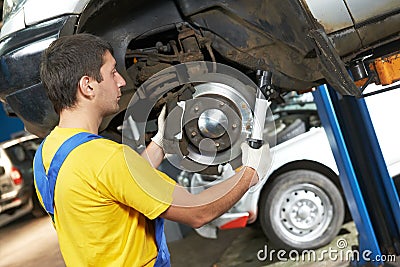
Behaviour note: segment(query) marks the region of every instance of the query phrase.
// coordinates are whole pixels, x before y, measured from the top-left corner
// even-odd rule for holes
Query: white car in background
[[[207,225],[196,230],[201,236],[209,238],[217,238],[217,230],[243,227],[254,222],[258,219],[263,231],[270,242],[277,247],[288,249],[310,249],[320,247],[332,241],[341,229],[343,222],[351,219],[340,183],[338,169],[325,132],[320,125],[314,102],[305,103],[299,98],[296,102],[283,105],[274,109],[278,143],[271,151],[273,155],[273,163],[266,182],[250,190],[231,210]],[[400,174],[400,140],[396,131],[395,114],[399,114],[400,110],[394,111],[398,105],[394,101],[400,97],[400,91],[391,91],[366,98],[367,104],[388,169],[390,175],[394,177]],[[178,180],[182,185],[187,186],[194,194],[208,187],[210,183],[220,181],[220,176],[211,176],[182,172]],[[222,176],[230,176],[232,171],[229,167]]]
[[[36,136],[22,132],[14,138],[0,143],[0,224],[4,224],[17,218],[18,217],[30,212],[33,216],[38,217],[42,216],[46,214],[44,210],[41,206],[35,192],[33,174],[33,158],[36,150],[42,140]]]

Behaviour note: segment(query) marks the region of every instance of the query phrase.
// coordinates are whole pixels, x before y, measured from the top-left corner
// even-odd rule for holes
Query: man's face
[[[103,79],[98,85],[98,89],[97,96],[99,110],[103,112],[103,116],[111,115],[119,111],[119,101],[121,96],[121,92],[120,88],[126,85],[124,78],[120,75],[116,69],[116,62],[114,58],[108,50],[104,56],[103,55],[104,63],[100,69],[100,73]]]

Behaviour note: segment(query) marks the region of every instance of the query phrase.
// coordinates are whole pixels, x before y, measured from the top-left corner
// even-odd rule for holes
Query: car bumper
[[[68,15],[45,22],[36,25],[11,34],[0,40],[0,99],[8,105],[7,110],[12,112],[22,119],[28,131],[40,136],[44,136],[57,124],[58,118],[51,103],[48,99],[40,80],[40,75],[39,71],[42,52],[48,47],[51,42],[63,35],[68,35],[73,34],[77,16],[73,15]]]
[[[12,192],[5,193],[1,195],[0,202],[0,213],[5,212],[5,211],[19,206],[22,205],[23,201],[19,198],[17,196],[18,192],[16,191],[10,191]]]
[[[33,191],[33,187],[31,186],[23,186],[21,187],[8,192],[4,192],[0,193],[0,213],[4,212],[7,210],[18,207],[25,204],[29,202],[29,201],[32,197]]]

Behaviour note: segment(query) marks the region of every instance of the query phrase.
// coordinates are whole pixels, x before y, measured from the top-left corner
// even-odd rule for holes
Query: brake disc
[[[172,66],[161,71],[153,76],[141,85],[129,103],[125,116],[123,130],[123,143],[127,144],[137,150],[144,149],[145,145],[144,133],[146,125],[145,121],[158,101],[164,97],[167,93],[189,85],[195,89],[191,99],[183,101],[178,101],[176,107],[170,108],[166,121],[166,132],[164,136],[164,151],[168,160],[177,168],[193,172],[212,172],[216,170],[216,166],[229,162],[236,168],[240,165],[239,157],[241,153],[240,144],[250,135],[253,119],[252,110],[255,100],[255,94],[257,87],[249,77],[234,68],[222,64],[202,61],[203,62],[190,62]],[[274,135],[265,134],[265,141],[275,144]],[[267,120],[269,130],[274,129],[273,120]],[[268,117],[272,118],[271,110],[268,110]]]

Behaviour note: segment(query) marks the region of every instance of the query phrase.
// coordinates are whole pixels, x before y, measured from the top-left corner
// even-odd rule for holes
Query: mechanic
[[[98,37],[88,34],[79,34],[60,38],[53,42],[43,54],[40,72],[42,82],[53,105],[60,118],[59,123],[44,140],[35,157],[34,168],[36,190],[42,204],[51,216],[57,233],[62,254],[67,266],[170,266],[170,259],[163,228],[163,218],[189,225],[194,228],[200,227],[223,214],[237,202],[247,190],[265,176],[271,162],[271,158],[268,143],[259,149],[252,149],[246,143],[242,143],[243,167],[236,174],[220,183],[196,195],[191,194],[166,175],[156,169],[164,158],[163,145],[163,136],[166,112],[164,107],[158,119],[158,131],[143,153],[139,155],[130,147],[98,136],[99,127],[104,117],[118,112],[121,88],[127,84],[117,70],[112,48],[109,44]],[[259,164],[261,157],[263,164]]]

